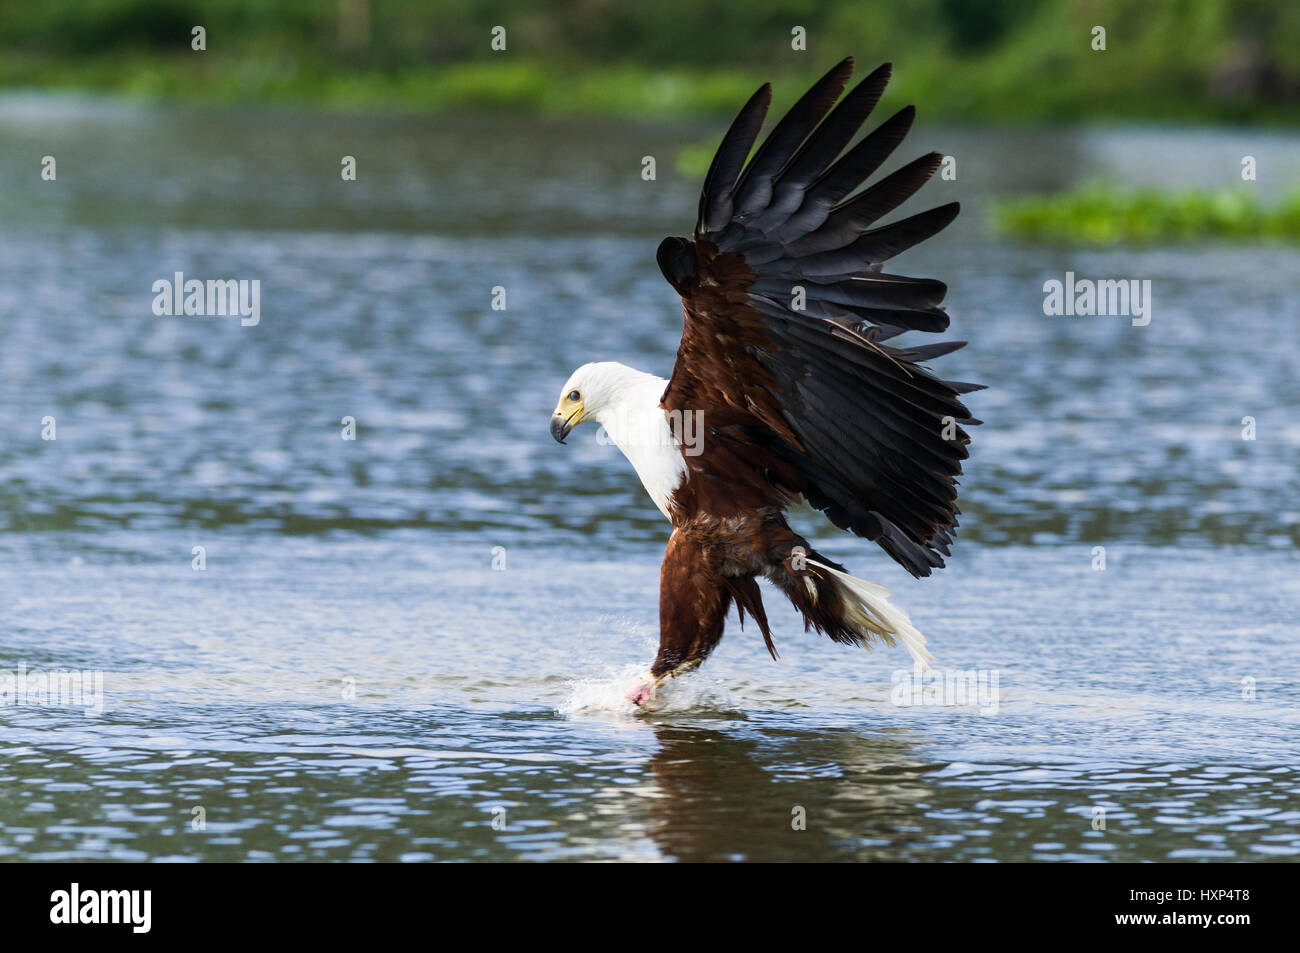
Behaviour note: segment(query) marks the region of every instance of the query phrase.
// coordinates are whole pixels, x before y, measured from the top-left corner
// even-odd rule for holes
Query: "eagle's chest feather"
[[[658,403],[667,382],[660,378],[652,377],[625,392],[617,403],[599,415],[599,421],[612,441],[617,445],[632,465],[650,497],[664,516],[670,518],[669,504],[672,494],[687,480],[688,470],[677,439],[673,432],[667,415]]]

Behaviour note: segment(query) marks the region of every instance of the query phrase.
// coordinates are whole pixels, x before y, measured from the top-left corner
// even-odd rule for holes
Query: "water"
[[[648,125],[176,112],[70,100],[0,100],[0,176],[0,528],[0,672],[99,671],[103,705],[0,707],[0,857],[7,859],[571,859],[1286,860],[1300,855],[1297,682],[1300,396],[1296,250],[1273,246],[1088,250],[991,242],[981,224],[988,197],[1099,177],[1228,185],[1242,154],[1256,154],[1274,194],[1300,173],[1294,136],[1103,129],[1066,134],[918,127],[909,155],[935,147],[958,155],[959,179],[926,188],[931,203],[961,198],[968,211],[946,235],[900,260],[902,270],[946,278],[955,331],[973,345],[942,361],[946,373],[995,385],[970,401],[982,418],[964,485],[962,531],[948,570],[915,582],[872,546],[794,515],[827,553],[895,590],[947,670],[997,672],[997,705],[894,705],[904,652],[849,650],[812,635],[768,592],[781,661],[770,661],[756,632],[735,627],[699,675],[671,685],[654,715],[631,712],[620,695],[655,652],[658,562],[667,528],[620,456],[582,428],[561,448],[547,434],[548,413],[569,370],[588,359],[615,359],[667,374],[681,323],[675,300],[652,262],[658,239],[690,228],[697,185],[671,172],[673,150],[713,134],[712,124]],[[262,280],[262,321],[153,316],[151,284],[174,273]],[[1041,282],[1065,274],[1152,279],[1154,319],[1044,317]],[[358,182],[339,180],[340,156],[357,156]],[[659,181],[639,179],[645,154],[659,157]],[[44,154],[57,156],[58,180],[37,177]],[[507,289],[508,310],[490,310],[495,286]],[[358,440],[341,440],[343,416],[355,417]],[[41,440],[44,417],[56,418],[57,440]]]

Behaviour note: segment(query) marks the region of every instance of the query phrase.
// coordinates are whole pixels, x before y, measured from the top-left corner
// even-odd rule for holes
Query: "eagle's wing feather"
[[[702,454],[687,463],[704,480],[734,488],[735,499],[754,504],[744,489],[765,486],[770,504],[783,505],[799,493],[838,526],[875,541],[915,576],[942,565],[958,521],[957,483],[969,438],[960,425],[978,424],[958,397],[980,385],[943,381],[920,365],[961,347],[964,341],[897,348],[883,343],[906,331],[943,332],[950,321],[940,306],[947,287],[940,281],[884,273],[882,263],[946,227],[959,211],[955,202],[881,226],[871,227],[919,189],[939,166],[941,155],[928,154],[854,194],[901,142],[914,118],[910,107],[899,112],[839,157],[880,97],[890,73],[888,63],[872,73],[831,110],[852,72],[852,60],[845,60],[825,75],[785,116],[746,164],[771,98],[766,84],[751,98],[725,136],[706,178],[693,239],[668,238],[657,255],[663,273],[684,298],[685,324],[674,371],[661,403],[668,412],[701,411],[705,430]]]

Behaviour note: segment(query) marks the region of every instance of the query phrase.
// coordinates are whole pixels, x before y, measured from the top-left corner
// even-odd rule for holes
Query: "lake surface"
[[[907,209],[961,199],[959,223],[891,267],[948,281],[954,335],[972,344],[938,364],[947,376],[991,384],[969,402],[981,419],[964,483],[962,528],[947,570],[914,581],[871,544],[833,531],[807,510],[794,519],[829,555],[890,588],[929,639],[941,672],[977,672],[992,693],[975,704],[899,691],[910,674],[903,650],[852,651],[811,634],[765,589],[782,659],[773,663],[754,629],[735,626],[698,675],[670,684],[656,713],[631,711],[621,693],[652,658],[657,637],[657,568],[668,528],[620,455],[584,427],[562,448],[548,436],[548,416],[567,374],[585,360],[614,359],[667,375],[680,331],[680,306],[653,263],[659,239],[691,228],[699,184],[673,171],[676,150],[718,134],[714,124],[386,118],[136,108],[109,102],[10,96],[0,106],[0,461],[0,695],[6,673],[91,672],[77,705],[10,695],[0,709],[0,858],[8,860],[1294,860],[1300,856],[1300,475],[1300,250],[1207,244],[1102,250],[994,242],[983,225],[989,198],[1089,181],[1231,186],[1247,153],[1258,157],[1261,193],[1275,197],[1300,178],[1300,138],[1261,131],[1027,131],[918,125],[899,159],[937,148],[958,157],[958,180],[933,182]],[[153,315],[153,284],[175,274],[261,281],[261,321]],[[1065,275],[1152,280],[1152,319],[1044,316],[1042,284]],[[358,181],[340,180],[341,156],[357,157]],[[641,180],[642,156],[657,156],[658,180]],[[41,181],[43,155],[57,158],[57,180]]]

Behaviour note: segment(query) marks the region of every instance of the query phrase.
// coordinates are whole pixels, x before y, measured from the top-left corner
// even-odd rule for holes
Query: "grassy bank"
[[[0,63],[0,87],[117,94],[136,99],[227,104],[301,104],[333,109],[428,113],[491,110],[526,113],[662,117],[733,112],[756,88],[752,77],[740,71],[642,68],[634,66],[601,67],[575,72],[549,64],[520,59],[381,69],[357,66],[346,70],[283,53],[264,58],[238,59],[216,55],[201,60],[187,56],[65,62],[39,58],[9,58]]]
[[[137,99],[224,104],[294,104],[334,109],[363,109],[423,113],[489,110],[535,114],[660,118],[731,115],[762,81],[774,82],[774,110],[784,109],[830,64],[807,59],[768,68],[620,63],[575,65],[520,57],[397,66],[340,65],[286,52],[250,57],[219,54],[140,55],[67,61],[47,56],[9,55],[0,60],[0,89],[102,93]],[[1092,91],[1078,77],[1060,86],[1018,90],[1014,79],[974,66],[964,73],[923,60],[897,61],[889,93],[891,102],[917,104],[928,119],[1009,122],[1116,119],[1179,122],[1221,121],[1284,124],[1300,121],[1300,102],[1209,101],[1177,91],[1138,96],[1131,90]],[[861,69],[874,67],[883,57],[859,57]]]
[[[896,64],[895,96],[919,104],[928,118],[1023,121],[1128,118],[1186,121],[1294,121],[1300,118],[1300,5],[1253,0],[1183,0],[1154,4],[1136,0],[927,0],[865,6],[855,0],[810,3],[805,0],[661,0],[649,5],[608,0],[558,0],[546,5],[517,0],[187,0],[44,0],[37,4],[0,4],[0,85],[15,88],[71,89],[210,102],[293,102],[335,107],[429,112],[478,109],[647,116],[727,113],[763,79],[777,82],[777,104],[788,104],[803,84],[844,55],[855,54],[864,68],[889,58]],[[191,50],[193,26],[206,29],[206,50]],[[495,26],[505,27],[505,51],[490,47]],[[791,48],[796,29],[806,34],[806,51]]]
[[[1256,241],[1263,239],[1300,242],[1300,191],[1294,192],[1276,206],[1265,206],[1246,188],[1223,191],[1184,190],[1176,191],[1148,190],[1124,191],[1102,184],[1093,184],[1061,195],[1019,199],[998,203],[992,210],[992,224],[1000,235],[1029,240],[1052,240],[1106,244],[1127,241],[1178,241],[1209,239]]]

